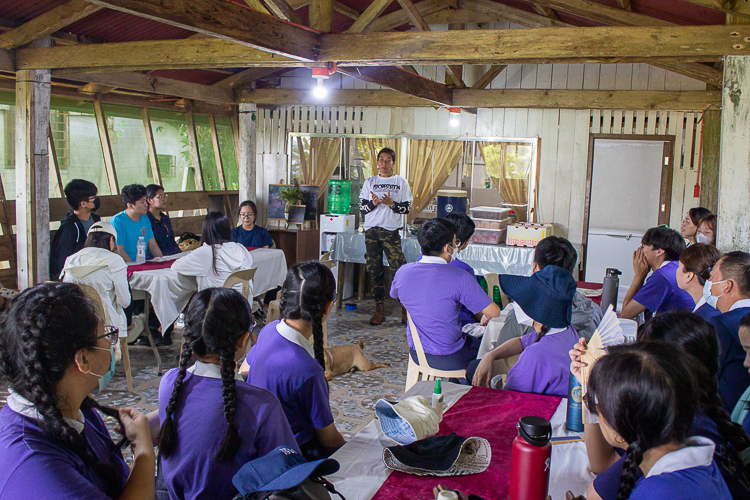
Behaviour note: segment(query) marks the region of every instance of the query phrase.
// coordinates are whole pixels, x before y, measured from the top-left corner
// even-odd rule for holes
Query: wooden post
[[[153,131],[150,119],[150,113],[147,107],[141,108],[144,127],[149,154],[149,159],[154,184],[163,185],[162,178],[158,162],[158,157],[153,134]]]
[[[258,201],[257,195],[258,189],[256,183],[256,133],[257,121],[253,119],[257,112],[257,108],[255,104],[239,104],[238,129],[239,154],[237,159],[238,163],[239,177],[239,202],[247,200]],[[261,225],[266,221],[257,222]]]
[[[750,212],[747,208],[750,203],[750,56],[724,56],[724,75],[722,95],[720,173],[719,177],[718,224],[717,247],[722,251],[741,250],[746,251],[750,245]]]
[[[49,158],[48,141],[50,110],[51,74],[50,70],[19,70],[16,74],[16,118],[15,122],[16,196],[16,221],[18,285],[21,290],[49,279],[49,252],[50,242],[49,219]],[[31,44],[35,47],[50,47],[49,35]]]
[[[707,208],[713,213],[717,213],[718,205],[719,183],[720,150],[721,144],[721,112],[710,108],[705,114],[703,118],[703,145],[700,178],[700,206]]]
[[[100,98],[97,96],[93,103],[96,122],[103,153],[105,166],[108,178],[111,194],[115,195],[119,194],[120,190],[115,168],[115,164],[105,117]]]
[[[186,113],[186,118],[187,132],[194,175],[196,190],[200,191],[204,190],[202,167],[200,157],[199,148],[194,117],[192,106],[189,106]]]
[[[332,27],[333,4],[333,0],[311,0],[309,4],[309,20],[310,28],[316,29],[325,32],[330,32]]]

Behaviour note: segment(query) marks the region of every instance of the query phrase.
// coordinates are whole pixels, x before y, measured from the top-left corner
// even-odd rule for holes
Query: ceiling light
[[[449,122],[451,127],[458,127],[460,124],[461,117],[460,116],[460,108],[454,107],[449,107],[448,111],[450,115],[450,120]]]

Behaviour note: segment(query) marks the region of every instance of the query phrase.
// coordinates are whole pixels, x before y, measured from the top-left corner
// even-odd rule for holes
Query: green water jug
[[[330,213],[345,215],[349,213],[351,208],[351,181],[347,180],[330,179],[329,181],[328,198],[328,209]]]

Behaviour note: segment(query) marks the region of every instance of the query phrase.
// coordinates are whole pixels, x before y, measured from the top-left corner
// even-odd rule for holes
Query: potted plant
[[[279,198],[286,202],[285,209],[285,218],[287,222],[298,223],[303,223],[306,210],[306,205],[303,204],[305,198],[297,180],[295,178],[294,185],[280,189],[279,194]]]

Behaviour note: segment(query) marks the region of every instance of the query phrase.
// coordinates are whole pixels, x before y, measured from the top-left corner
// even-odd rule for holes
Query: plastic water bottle
[[[442,420],[443,410],[443,403],[444,401],[442,393],[441,384],[441,380],[437,379],[435,382],[434,392],[433,392],[431,400],[431,405],[432,409],[436,411],[440,417],[440,420]]]
[[[493,302],[496,304],[502,309],[502,298],[500,289],[498,285],[494,285],[493,290]]]
[[[146,244],[144,236],[140,236],[137,245],[137,249],[136,264],[141,264],[145,263],[146,259]]]

